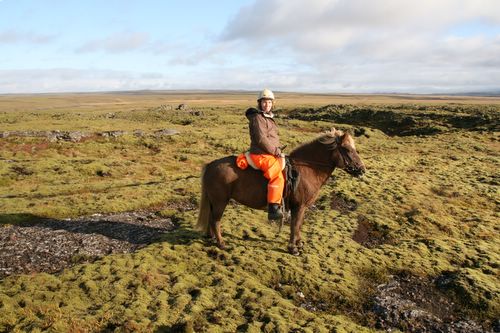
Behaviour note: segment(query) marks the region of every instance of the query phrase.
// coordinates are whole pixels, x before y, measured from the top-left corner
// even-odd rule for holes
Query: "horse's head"
[[[366,170],[365,166],[357,152],[356,149],[353,137],[349,133],[345,133],[339,130],[332,129],[327,135],[330,139],[332,147],[332,158],[335,166],[344,170],[353,176],[358,177],[364,174]]]

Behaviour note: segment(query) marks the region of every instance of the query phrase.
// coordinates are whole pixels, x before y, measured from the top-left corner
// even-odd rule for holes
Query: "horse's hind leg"
[[[217,246],[221,249],[224,249],[225,247],[225,243],[222,237],[221,230],[221,223],[220,219],[215,221],[215,233],[217,242]]]
[[[222,237],[221,226],[221,219],[224,211],[227,204],[227,202],[223,204],[219,204],[216,206],[212,207],[212,215],[210,221],[210,233],[215,237],[217,244],[217,245],[220,249],[224,249],[225,247],[225,243]]]

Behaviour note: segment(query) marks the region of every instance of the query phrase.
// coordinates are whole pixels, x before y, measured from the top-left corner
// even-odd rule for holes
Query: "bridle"
[[[346,171],[350,173],[353,172],[354,172],[358,169],[354,166],[354,163],[350,155],[349,154],[347,149],[341,146],[338,146],[338,148],[339,152],[344,164],[345,168]]]

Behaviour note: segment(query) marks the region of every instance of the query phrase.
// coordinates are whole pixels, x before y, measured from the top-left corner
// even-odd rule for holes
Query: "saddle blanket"
[[[244,170],[249,166],[253,168],[254,169],[259,170],[255,165],[252,160],[250,156],[250,154],[247,150],[247,152],[239,154],[237,157],[236,162],[237,166],[241,169]],[[281,159],[282,170],[284,169],[286,165],[285,161],[285,157],[280,157]]]

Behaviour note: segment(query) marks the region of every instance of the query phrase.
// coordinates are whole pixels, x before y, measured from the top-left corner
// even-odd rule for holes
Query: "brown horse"
[[[333,129],[316,139],[297,148],[290,153],[289,158],[301,177],[295,191],[291,195],[290,199],[291,219],[291,234],[288,249],[291,254],[298,254],[302,244],[300,231],[306,209],[314,203],[321,187],[328,179],[336,167],[343,169],[353,176],[361,176],[365,171],[365,167],[356,150],[352,135]],[[225,245],[221,233],[221,219],[226,206],[231,198],[242,204],[255,209],[264,209],[267,205],[266,197],[268,181],[260,170],[249,169],[243,170],[236,167],[236,156],[228,156],[208,163],[205,167],[202,174],[202,193],[197,227],[211,237],[215,237],[219,247],[223,249]]]

